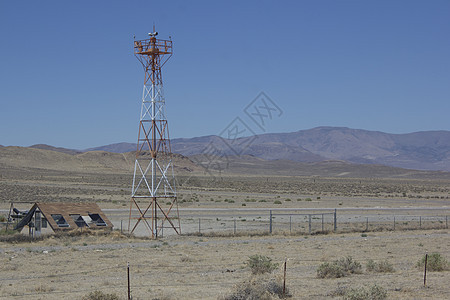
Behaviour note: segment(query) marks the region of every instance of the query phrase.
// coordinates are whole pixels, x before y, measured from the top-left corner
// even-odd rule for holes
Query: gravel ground
[[[119,295],[126,300],[126,263],[130,262],[133,299],[216,299],[233,291],[235,286],[252,276],[243,263],[253,254],[267,255],[280,264],[287,258],[287,285],[295,299],[316,299],[333,298],[329,295],[341,286],[352,287],[379,285],[388,290],[388,299],[446,299],[450,292],[450,272],[429,272],[427,287],[423,287],[423,270],[416,268],[416,262],[427,252],[438,252],[450,260],[450,236],[447,230],[424,230],[420,231],[374,232],[363,236],[359,233],[336,234],[307,236],[288,236],[278,235],[254,237],[216,237],[170,236],[157,241],[122,237],[116,231],[110,235],[56,238],[52,237],[35,243],[1,244],[0,299],[22,299],[32,297],[36,299],[71,299],[85,295],[90,291],[98,290]],[[316,279],[316,269],[323,262],[338,259],[345,256],[351,256],[363,265],[370,259],[377,261],[389,261],[395,268],[395,273],[371,273],[362,268],[364,273],[336,279]],[[273,276],[280,275],[281,269],[276,269]]]

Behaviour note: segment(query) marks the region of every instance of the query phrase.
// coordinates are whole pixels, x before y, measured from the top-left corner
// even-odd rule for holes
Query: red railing
[[[148,55],[157,52],[161,54],[172,54],[172,41],[168,40],[163,40],[152,38],[149,39],[136,41],[134,43],[134,52],[135,54],[139,54]],[[156,49],[157,51],[154,50]]]

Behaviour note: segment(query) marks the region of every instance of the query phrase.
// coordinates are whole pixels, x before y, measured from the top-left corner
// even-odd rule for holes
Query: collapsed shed
[[[25,226],[28,226],[30,235],[38,236],[42,233],[46,233],[86,228],[93,229],[107,229],[112,230],[113,226],[101,209],[96,203],[40,203],[36,202],[32,207],[21,219],[14,228],[16,230],[22,231]]]

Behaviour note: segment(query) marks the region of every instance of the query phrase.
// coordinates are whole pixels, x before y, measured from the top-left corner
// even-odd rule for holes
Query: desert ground
[[[71,299],[81,297],[91,291],[100,290],[106,293],[115,293],[126,300],[127,284],[126,265],[130,263],[132,299],[215,299],[229,294],[244,281],[252,276],[244,263],[251,255],[258,254],[268,256],[281,265],[287,257],[286,284],[293,299],[319,299],[330,298],[339,287],[353,287],[379,285],[387,290],[389,299],[448,299],[450,272],[428,272],[426,288],[423,284],[423,270],[415,265],[426,252],[438,252],[448,257],[450,253],[450,238],[447,230],[426,230],[422,231],[392,231],[369,233],[365,236],[355,233],[303,236],[274,235],[266,236],[212,237],[174,236],[155,241],[126,238],[119,235],[54,238],[32,243],[2,244],[1,256],[0,297],[7,299],[15,298],[54,299]],[[315,272],[321,263],[349,255],[364,266],[369,259],[390,262],[396,270],[391,273],[374,273],[364,270],[362,274],[353,274],[347,277],[332,279],[318,279]],[[273,271],[275,277],[280,277],[282,273],[281,267]]]
[[[134,237],[125,235],[127,229],[132,175],[129,169],[107,161],[101,165],[88,163],[80,166],[61,155],[61,162],[53,164],[30,166],[21,165],[21,160],[1,161],[0,194],[0,215],[7,214],[11,202],[21,209],[29,209],[34,201],[97,202],[116,227],[111,234],[95,234],[56,236],[25,242],[0,242],[0,299],[68,299],[79,298],[93,291],[117,294],[122,299],[126,299],[127,285],[126,265],[130,263],[132,299],[220,299],[230,295],[251,278],[252,282],[265,281],[263,277],[254,277],[245,263],[251,255],[259,254],[269,257],[280,266],[269,275],[279,280],[282,273],[282,265],[287,258],[286,284],[292,299],[313,299],[342,298],[337,291],[347,288],[367,287],[377,284],[387,291],[389,299],[447,299],[450,294],[450,271],[428,272],[427,285],[423,285],[423,270],[415,266],[425,253],[437,252],[450,261],[450,236],[448,230],[448,218],[450,214],[450,181],[447,173],[434,173],[421,177],[413,172],[399,176],[372,176],[352,177],[337,170],[338,176],[246,174],[233,171],[209,174],[190,166],[177,169],[178,197],[182,235],[178,235],[166,228],[163,237],[156,241],[149,238],[145,227],[140,226]],[[317,279],[317,269],[321,264],[349,256],[362,264],[362,273],[340,278]],[[364,265],[371,259],[377,262],[388,261],[394,268],[394,272],[376,273],[368,271]],[[333,231],[332,216],[327,216],[322,229],[321,214],[333,212],[337,209],[337,231]],[[313,214],[311,235],[308,226],[308,218],[297,214]],[[269,211],[274,214],[272,235],[269,232]],[[41,150],[40,155],[53,155]],[[102,159],[108,159],[109,154],[101,155]]]

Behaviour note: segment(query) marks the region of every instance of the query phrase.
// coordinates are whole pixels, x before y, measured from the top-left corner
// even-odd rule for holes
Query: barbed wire
[[[159,283],[155,286],[163,288],[166,287],[177,287],[200,286],[233,286],[240,283],[238,280],[232,282],[228,281],[221,281],[219,282],[214,282],[206,281],[194,283],[182,283],[178,282],[168,283]],[[62,295],[66,294],[83,293],[90,292],[103,289],[96,287],[90,287],[92,288],[75,289],[64,291],[60,291],[54,290],[46,292],[39,292],[17,293],[16,297],[17,296],[24,296],[45,295],[60,294]],[[371,272],[367,273],[371,278],[375,277],[398,276],[395,272],[391,273],[378,273]],[[127,284],[116,284],[113,286],[108,286],[108,291],[114,290],[115,291],[123,288],[123,292],[125,295]],[[136,291],[138,289],[151,287],[153,285],[143,284],[131,284],[132,291]],[[298,267],[289,267],[288,270],[288,274],[300,268]],[[322,280],[316,276],[304,276],[304,278]],[[317,262],[325,262],[322,260],[318,260],[302,260],[300,261]],[[36,276],[31,279],[42,278],[46,278],[50,276]],[[2,296],[0,294],[0,299],[5,298],[10,298],[12,295]],[[136,280],[137,275],[133,275],[132,279]],[[365,274],[357,274],[351,276],[360,276]],[[99,272],[95,270],[88,273]],[[124,278],[125,280],[125,266],[124,269]],[[72,273],[72,275],[79,274],[77,273]],[[287,259],[288,262],[293,259]],[[448,254],[450,251],[446,251]],[[144,275],[139,277],[145,277]]]
[[[29,280],[49,278],[74,276],[82,274],[83,275],[94,273],[98,274],[106,271],[115,269],[120,270],[126,270],[126,265],[122,266],[117,266],[87,271],[85,270],[76,272],[53,274],[38,276],[12,277],[4,278],[0,278],[0,281],[6,281]],[[157,269],[177,268],[178,270],[181,268],[187,268],[191,269],[196,266],[195,264],[193,264],[154,265],[149,263],[147,264],[137,264],[133,266],[138,269],[147,268],[152,270]],[[291,262],[295,261],[299,263],[304,262],[324,263],[329,261],[329,259],[305,259],[292,257],[288,257],[287,261]],[[384,257],[363,257],[359,256],[351,257],[357,261],[367,261],[371,260],[375,261],[384,261],[389,260]],[[219,266],[227,269],[224,271],[217,270],[216,273],[219,272],[224,273],[232,267],[246,267],[246,261],[241,263],[227,264],[224,266]],[[197,265],[204,268],[206,269],[203,273],[211,273],[211,267],[218,267],[218,264],[206,264],[202,263]],[[419,260],[428,251],[424,251],[417,255]],[[450,250],[445,250],[443,251],[439,251],[439,253],[450,253]],[[164,273],[173,273],[171,270]],[[197,272],[201,272],[201,270],[196,270]],[[190,269],[189,273],[193,272]],[[342,257],[346,257],[344,254]],[[394,261],[394,258],[390,259]]]

